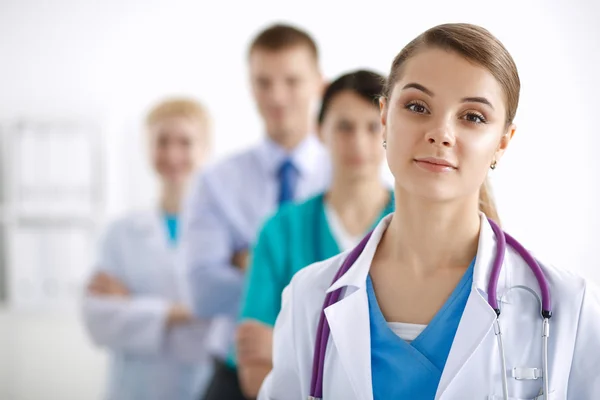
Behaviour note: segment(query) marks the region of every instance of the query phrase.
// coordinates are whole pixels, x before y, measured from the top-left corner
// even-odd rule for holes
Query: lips
[[[437,173],[448,172],[456,170],[458,168],[454,164],[446,160],[439,158],[428,157],[424,158],[419,158],[414,160],[417,166],[427,171]]]
[[[435,165],[448,167],[456,170],[456,166],[452,163],[444,159],[431,157],[428,157],[424,158],[418,158],[414,160],[421,163],[426,163]]]

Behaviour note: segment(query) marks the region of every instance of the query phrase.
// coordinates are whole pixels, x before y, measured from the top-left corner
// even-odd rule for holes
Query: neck
[[[480,218],[478,210],[478,198],[470,198],[454,202],[440,203],[417,197],[397,188],[395,197],[396,209],[389,227],[384,237],[384,250],[394,261],[393,265],[400,265],[411,270],[415,275],[424,276],[434,273],[438,270],[450,268],[465,268],[476,255],[480,225]]]
[[[277,132],[269,132],[268,136],[272,139],[271,140],[284,149],[289,152],[293,150],[301,144],[309,135],[309,131],[308,126],[302,126],[296,127],[293,131]]]
[[[177,185],[172,185],[164,184],[161,192],[160,203],[161,208],[165,213],[172,214],[177,214],[180,212],[184,189]]]
[[[354,179],[350,179],[334,174],[330,189],[327,194],[327,201],[339,217],[343,225],[350,234],[357,235],[364,234],[367,229],[369,229],[389,201],[389,190],[381,182],[380,178]]]

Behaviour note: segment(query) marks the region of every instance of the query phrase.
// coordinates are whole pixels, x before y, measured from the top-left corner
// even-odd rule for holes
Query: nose
[[[453,130],[449,123],[440,123],[439,125],[434,127],[428,131],[425,137],[429,144],[444,147],[453,147],[456,142],[456,138]]]
[[[272,84],[270,89],[269,96],[271,100],[274,105],[279,105],[285,101],[286,91],[286,89],[282,83],[278,82],[279,83],[274,83]]]
[[[168,164],[172,166],[176,166],[181,161],[183,154],[184,153],[180,147],[172,143],[166,150],[165,153],[165,159],[168,163]]]

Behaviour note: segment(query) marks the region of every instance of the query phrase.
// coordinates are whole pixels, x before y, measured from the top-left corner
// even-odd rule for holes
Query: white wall
[[[79,116],[94,119],[103,125],[106,160],[107,217],[149,202],[155,184],[146,169],[138,121],[150,103],[167,94],[193,94],[208,104],[216,122],[216,156],[223,156],[255,142],[263,133],[248,91],[245,66],[246,48],[251,36],[266,23],[277,21],[295,22],[313,32],[320,44],[324,71],[328,79],[350,68],[369,67],[386,73],[392,58],[410,38],[436,23],[462,21],[478,23],[490,29],[504,42],[518,63],[523,84],[517,136],[493,178],[506,229],[530,247],[560,265],[585,274],[600,282],[600,269],[594,251],[600,240],[600,218],[596,205],[600,203],[600,163],[596,156],[600,143],[596,114],[599,109],[600,31],[596,23],[600,16],[599,3],[585,0],[544,1],[540,0],[491,2],[459,1],[402,2],[395,0],[362,2],[305,0],[292,3],[272,0],[236,1],[170,1],[0,0],[0,119],[7,120],[22,116],[66,117]],[[5,358],[0,347],[0,375],[0,394],[0,399],[95,399],[103,378],[98,376],[104,359],[88,348],[74,316],[27,318],[11,315],[0,320],[0,331],[12,330],[17,347],[0,337],[0,346],[12,348],[12,357]],[[72,338],[72,354],[37,351],[57,343],[70,343],[64,338]],[[86,385],[69,386],[69,378],[80,379],[87,375]],[[3,394],[3,382],[11,382],[12,397]],[[77,375],[72,377],[68,365],[77,365]],[[5,362],[26,367],[8,369]],[[53,322],[72,328],[59,329]]]
[[[91,400],[100,399],[104,389],[107,356],[99,350],[89,345],[89,341],[79,321],[74,315],[66,314],[28,313],[0,309],[0,400]]]

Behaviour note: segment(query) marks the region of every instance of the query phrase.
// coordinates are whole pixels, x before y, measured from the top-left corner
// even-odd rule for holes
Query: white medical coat
[[[369,316],[366,279],[377,246],[390,221],[389,215],[378,225],[363,252],[351,269],[332,285],[332,280],[348,253],[344,253],[306,268],[297,273],[283,295],[283,305],[274,330],[274,367],[261,388],[258,400],[304,400],[308,398],[311,381],[314,345],[319,318],[326,292],[345,287],[341,300],[324,311],[331,330],[325,361],[323,398],[327,400],[373,400]],[[600,399],[600,297],[598,288],[575,274],[542,263],[541,267],[549,283],[553,305],[549,343],[550,399],[587,400]],[[483,214],[472,288],[439,384],[435,400],[479,400],[502,399],[501,365],[494,325],[496,314],[487,301],[487,286],[496,249],[496,238]],[[521,290],[511,290],[501,303],[501,323],[509,378],[508,389],[511,400],[535,399],[542,386],[542,380],[515,380],[510,373],[515,367],[542,368],[542,322],[538,301],[531,294]],[[541,296],[537,281],[527,265],[510,247],[506,254],[497,292],[499,300],[507,289],[519,285],[526,285]]]
[[[104,271],[122,281],[131,292],[131,298],[125,299],[106,297],[86,296],[83,304],[84,321],[92,340],[98,345],[110,350],[111,360],[107,400],[198,400],[204,389],[211,370],[205,347],[205,343],[209,322],[199,321],[166,329],[166,318],[169,307],[175,302],[187,302],[180,279],[181,271],[177,264],[180,252],[170,244],[162,214],[157,210],[135,213],[119,220],[110,225],[101,244],[96,271]]]

